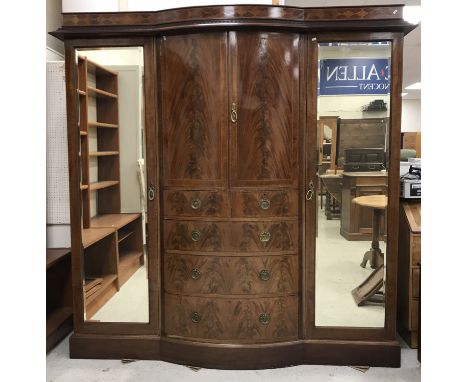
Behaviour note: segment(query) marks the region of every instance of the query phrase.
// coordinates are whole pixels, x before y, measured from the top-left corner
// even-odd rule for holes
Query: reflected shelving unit
[[[84,251],[84,279],[83,283],[86,317],[88,321],[105,304],[136,271],[144,262],[144,255],[141,213],[121,213],[120,178],[119,118],[118,73],[108,69],[84,57],[79,55],[77,60],[79,112],[80,159],[81,163],[82,227],[82,240]]]

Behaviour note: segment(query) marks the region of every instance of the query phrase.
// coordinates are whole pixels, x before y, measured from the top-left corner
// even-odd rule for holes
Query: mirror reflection
[[[83,280],[84,319],[89,321],[110,322],[149,322],[148,295],[148,279],[145,231],[146,213],[144,189],[145,185],[143,83],[143,48],[139,47],[82,49],[76,51],[76,65],[79,105],[79,122],[82,202]]]
[[[318,183],[317,204],[316,273],[316,326],[371,327],[383,327],[385,314],[385,282],[388,124],[390,112],[390,68],[391,44],[386,42],[352,42],[348,43],[319,43],[319,77],[317,125],[317,179]]]

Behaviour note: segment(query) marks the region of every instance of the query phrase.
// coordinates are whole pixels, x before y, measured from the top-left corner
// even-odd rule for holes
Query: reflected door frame
[[[337,126],[338,116],[320,116],[319,123],[319,137],[318,141],[319,145],[319,165],[324,163],[328,163],[323,161],[323,148],[324,130],[325,126],[330,126],[332,131],[331,138],[331,150],[329,165],[329,170],[335,170],[336,166],[336,159],[337,137]]]
[[[396,309],[397,286],[396,282],[398,243],[399,180],[399,154],[401,123],[402,56],[404,34],[399,32],[372,32],[368,33],[356,32],[338,34],[326,33],[308,34],[307,43],[307,69],[306,73],[307,91],[307,127],[304,152],[311,152],[317,145],[318,134],[315,130],[319,126],[317,118],[318,92],[317,94],[318,74],[316,67],[318,60],[318,43],[334,42],[356,42],[387,41],[391,42],[391,82],[389,136],[388,193],[387,221],[388,225],[387,240],[387,259],[385,317],[384,327],[380,328],[315,326],[315,294],[316,284],[315,280],[316,272],[315,259],[316,251],[317,213],[316,197],[306,203],[305,218],[307,228],[305,238],[305,248],[303,261],[304,299],[304,339],[309,340],[331,340],[396,341]],[[312,179],[314,185],[318,185],[317,167],[318,163],[317,156],[309,155],[306,161],[306,179]]]
[[[92,322],[84,320],[83,271],[84,252],[82,242],[81,218],[80,161],[80,139],[77,125],[79,117],[78,104],[76,59],[77,55],[76,49],[114,48],[133,47],[143,47],[144,65],[143,99],[145,114],[144,118],[147,173],[147,185],[158,185],[158,160],[155,150],[148,150],[149,147],[156,147],[157,142],[156,99],[155,85],[156,81],[155,44],[153,37],[137,37],[132,38],[70,39],[65,41],[65,60],[67,111],[68,152],[69,162],[70,223],[71,231],[72,290],[73,300],[74,332],[79,335],[93,334],[116,335],[159,334],[159,291],[160,287],[159,274],[159,235],[149,235],[147,243],[149,323],[115,322]],[[147,201],[148,231],[153,232],[159,232],[159,198],[155,197],[153,201]],[[158,190],[156,186],[156,196]]]

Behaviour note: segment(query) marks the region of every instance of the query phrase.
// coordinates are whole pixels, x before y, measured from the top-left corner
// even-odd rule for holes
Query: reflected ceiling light
[[[405,21],[412,24],[416,24],[420,23],[421,19],[421,6],[404,6],[403,11],[403,17]]]
[[[403,97],[409,94],[407,93],[401,93],[402,98]]]
[[[421,82],[417,82],[413,84],[406,87],[405,90],[421,90]]]

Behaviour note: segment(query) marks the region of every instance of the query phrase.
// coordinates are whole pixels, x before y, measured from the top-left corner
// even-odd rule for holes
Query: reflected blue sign
[[[381,94],[389,94],[390,90],[390,59],[354,58],[348,58],[344,59],[325,59],[320,61],[319,95]]]

